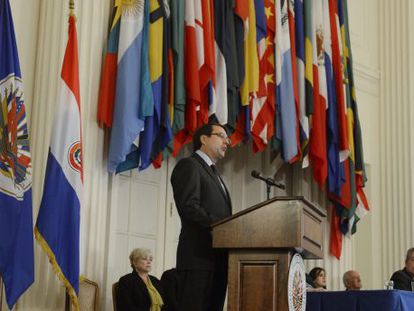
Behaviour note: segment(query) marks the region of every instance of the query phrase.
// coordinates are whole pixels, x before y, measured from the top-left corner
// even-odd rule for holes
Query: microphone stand
[[[271,187],[270,183],[266,182],[266,188],[267,196],[267,200],[271,199],[270,198],[270,195]]]
[[[256,171],[252,171],[251,174],[252,177],[259,179],[265,182],[266,184],[267,200],[271,199],[270,198],[270,190],[272,186],[274,186],[283,190],[285,189],[285,185],[277,183],[271,178],[267,178],[263,177]]]
[[[270,191],[272,186],[273,186],[277,187],[281,189],[285,189],[284,185],[278,184],[274,182],[275,181],[270,178],[267,178],[264,180],[266,184],[267,200],[271,199],[270,198]]]

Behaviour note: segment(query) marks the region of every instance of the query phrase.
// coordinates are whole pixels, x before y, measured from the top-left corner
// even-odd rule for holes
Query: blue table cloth
[[[400,290],[362,290],[360,291],[335,291],[313,292],[308,292],[307,297],[306,310],[309,311],[391,311],[395,310],[402,311],[414,311],[414,293]]]

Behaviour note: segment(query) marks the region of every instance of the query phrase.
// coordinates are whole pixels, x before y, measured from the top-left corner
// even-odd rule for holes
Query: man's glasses
[[[226,141],[226,143],[230,145],[231,143],[231,141],[229,137],[224,133],[220,132],[221,133],[212,133],[209,135],[214,135],[219,137]]]

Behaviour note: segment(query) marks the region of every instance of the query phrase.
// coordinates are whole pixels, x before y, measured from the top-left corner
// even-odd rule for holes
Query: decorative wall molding
[[[412,206],[413,194],[413,166],[412,162],[413,152],[412,148],[414,129],[412,122],[413,110],[412,106],[414,77],[412,69],[412,56],[408,51],[413,51],[414,41],[410,32],[413,13],[412,0],[401,0],[393,1],[381,0],[379,5],[380,9],[380,68],[382,74],[380,92],[380,122],[383,126],[379,129],[381,137],[380,153],[381,157],[380,175],[381,187],[380,193],[381,203],[381,230],[378,237],[384,245],[380,258],[382,262],[382,273],[384,277],[389,277],[393,271],[400,269],[403,265],[406,250],[413,245],[414,230],[412,224],[414,215]]]
[[[362,91],[366,92],[371,95],[379,98],[379,91],[381,75],[379,70],[371,68],[362,64],[354,62],[353,67],[354,77],[356,81],[356,87],[357,91]],[[357,95],[357,102],[358,100],[358,93]]]

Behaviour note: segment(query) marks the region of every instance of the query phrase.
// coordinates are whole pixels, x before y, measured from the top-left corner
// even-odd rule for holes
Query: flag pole
[[[2,310],[3,300],[3,280],[1,274],[0,276],[0,311]]]
[[[74,306],[76,311],[79,311],[79,304],[76,298],[72,296],[67,287],[66,286],[65,305],[65,310],[69,310],[71,305],[73,305]],[[71,16],[72,17],[74,18],[74,22],[76,23],[75,6],[75,1],[73,0],[69,0],[69,21]]]

